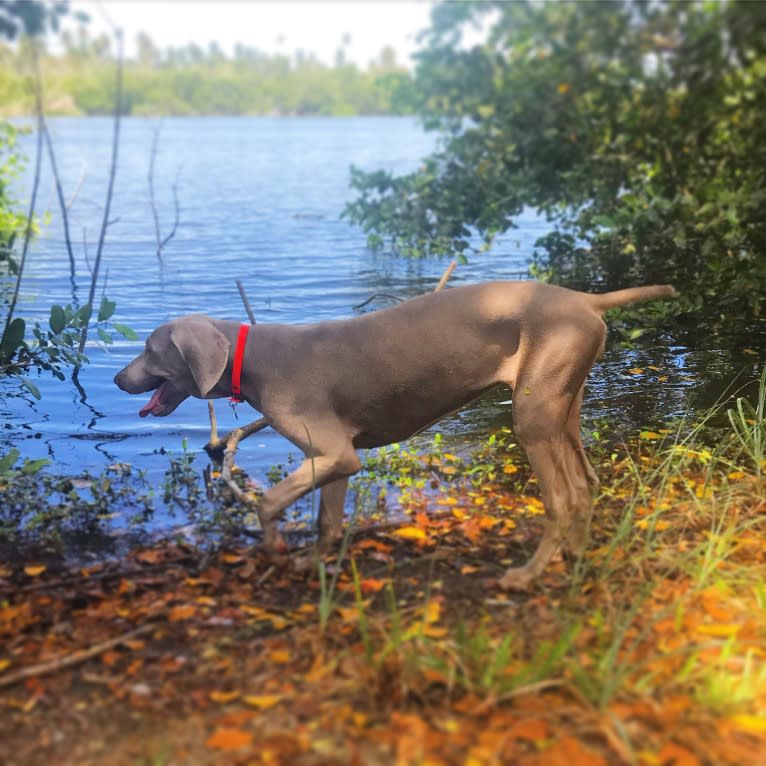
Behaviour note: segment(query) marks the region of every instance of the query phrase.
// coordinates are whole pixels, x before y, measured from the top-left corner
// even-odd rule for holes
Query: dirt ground
[[[6,766],[161,766],[175,764],[325,764],[423,766],[514,764],[528,766],[639,764],[643,766],[766,764],[766,727],[759,716],[715,714],[675,681],[690,663],[678,647],[689,646],[686,619],[698,607],[705,641],[753,608],[742,601],[720,604],[710,588],[699,594],[683,577],[644,578],[631,573],[618,583],[586,578],[573,589],[573,563],[558,559],[529,592],[505,594],[496,587],[505,567],[526,561],[540,537],[539,500],[518,497],[474,514],[449,505],[436,513],[417,512],[399,526],[362,528],[353,533],[341,565],[331,559],[323,575],[300,575],[245,545],[204,552],[179,542],[164,542],[88,568],[62,568],[32,561],[0,568],[0,762]],[[763,566],[762,540],[758,537],[737,554],[748,567]],[[749,621],[739,634],[756,646],[763,644],[764,624]],[[596,526],[592,555],[600,556],[607,539]],[[666,613],[679,599],[689,606],[680,618]],[[753,517],[763,524],[763,510],[755,503]],[[618,519],[622,503],[615,499],[611,510]]]

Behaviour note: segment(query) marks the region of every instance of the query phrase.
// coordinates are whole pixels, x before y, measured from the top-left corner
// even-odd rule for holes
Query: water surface
[[[132,119],[123,120],[119,162],[99,288],[118,304],[114,319],[133,328],[141,339],[135,343],[119,338],[109,347],[91,339],[86,350],[91,363],[80,372],[82,390],[44,375],[35,379],[44,396],[39,402],[4,381],[0,393],[5,427],[0,434],[0,454],[15,445],[28,457],[49,457],[59,472],[97,471],[114,462],[128,462],[146,470],[151,481],[159,481],[168,463],[158,451],[199,450],[208,438],[207,405],[195,399],[186,400],[169,418],[139,418],[137,412],[150,395],[132,397],[116,389],[111,379],[140,349],[154,326],[183,314],[198,312],[243,321],[247,320],[234,280],[243,281],[258,322],[308,322],[354,315],[353,307],[377,292],[409,297],[434,288],[447,262],[413,261],[367,251],[363,233],[339,217],[350,196],[349,165],[408,172],[434,145],[434,137],[423,132],[414,120],[402,118],[212,118]],[[608,418],[618,437],[684,412],[692,399],[700,407],[711,403],[735,371],[752,378],[762,353],[743,347],[733,352],[705,339],[672,341],[668,335],[627,353],[613,347],[593,372],[584,409],[586,419]],[[72,200],[69,224],[75,240],[77,268],[73,287],[51,175],[44,170],[39,200],[52,217],[31,249],[17,315],[45,322],[51,303],[84,303],[102,215],[111,148],[112,124],[108,118],[62,118],[49,121],[65,193]],[[536,239],[548,230],[548,224],[531,212],[518,220],[516,229],[499,240],[492,254],[479,256],[457,269],[450,285],[512,277],[530,263]],[[498,391],[437,427],[463,444],[476,443],[494,428],[510,422],[509,391]],[[243,446],[241,461],[256,477],[296,449],[268,429]],[[155,170],[155,193],[163,237],[169,233],[174,218],[173,185],[176,181],[180,210],[178,230],[159,258],[147,180],[152,141],[156,129],[161,130]],[[230,408],[220,401],[216,407],[222,428],[236,424]],[[257,415],[244,404],[238,410],[244,421]],[[25,137],[27,152],[33,154],[33,138]],[[762,349],[762,338],[750,344]]]

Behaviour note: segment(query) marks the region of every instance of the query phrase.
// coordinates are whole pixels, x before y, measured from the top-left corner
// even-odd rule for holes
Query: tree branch
[[[42,153],[43,127],[42,84],[38,65],[37,48],[34,47],[34,64],[36,75],[35,81],[36,87],[35,99],[36,103],[37,127],[37,136],[34,177],[27,220],[26,225],[21,257],[19,263],[17,277],[13,295],[9,307],[4,329],[5,334],[12,320],[18,298],[29,246],[32,234],[33,222],[40,176]]]
[[[118,155],[122,93],[123,55],[123,35],[121,29],[115,29],[118,46],[115,91],[114,124],[111,165],[105,207],[100,235],[93,270],[87,306],[90,307],[92,315],[93,303],[103,249],[104,240],[109,222],[109,216],[114,185]],[[80,338],[79,353],[82,353],[87,339],[88,324],[86,324]]]

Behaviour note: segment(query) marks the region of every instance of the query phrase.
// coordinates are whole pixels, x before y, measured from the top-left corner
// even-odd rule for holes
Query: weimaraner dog
[[[388,308],[351,318],[303,325],[260,324],[249,329],[242,363],[241,397],[266,417],[268,424],[302,450],[306,458],[300,467],[262,495],[258,510],[266,551],[285,550],[276,522],[288,506],[315,487],[320,487],[319,550],[324,553],[340,535],[348,478],[361,468],[356,448],[372,448],[402,441],[500,383],[513,389],[513,422],[516,439],[524,447],[539,484],[546,513],[543,540],[526,566],[509,569],[499,583],[504,589],[526,589],[562,547],[579,554],[587,542],[596,476],[586,456],[580,437],[580,413],[585,379],[604,348],[606,328],[601,316],[606,310],[636,302],[676,296],[670,285],[645,286],[602,294],[588,294],[541,283],[515,281],[468,285],[427,294]],[[232,370],[240,323],[193,315],[175,319],[155,329],[146,341],[145,350],[116,375],[115,384],[131,395],[155,391],[139,415],[167,416],[187,397],[214,399],[232,395]]]

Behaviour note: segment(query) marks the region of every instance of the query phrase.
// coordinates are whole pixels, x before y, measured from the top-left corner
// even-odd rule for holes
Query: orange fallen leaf
[[[268,709],[275,706],[283,699],[282,695],[247,695],[243,697],[243,701],[250,706],[261,710]]]
[[[118,662],[121,657],[121,653],[111,650],[104,652],[101,656],[102,662],[109,667],[113,667]]]
[[[637,368],[631,368],[627,370],[628,373],[634,375],[641,375],[644,373],[644,369],[639,367],[635,367]]]
[[[406,527],[401,527],[393,531],[392,534],[406,540],[412,540],[421,541],[427,539],[427,533],[422,528],[411,526],[404,526]]]
[[[195,616],[196,612],[194,605],[188,604],[175,606],[171,609],[168,618],[169,622],[176,622],[185,620]]]
[[[160,550],[152,549],[141,551],[135,554],[135,558],[141,563],[152,564],[158,563],[162,558],[162,553]]]
[[[534,742],[549,738],[551,734],[550,727],[546,720],[538,718],[528,718],[519,722],[512,727],[510,734],[512,738],[522,739]]]
[[[668,742],[663,746],[658,755],[660,763],[674,764],[672,766],[700,766],[700,761],[694,754],[685,748],[680,746],[673,742]]]
[[[206,747],[222,750],[236,750],[252,744],[253,734],[239,729],[223,727],[219,727],[206,741]]]
[[[378,540],[370,539],[365,539],[355,544],[355,548],[363,550],[368,549],[373,549],[379,552],[388,553],[392,550],[391,546]]]
[[[387,581],[375,578],[367,578],[360,581],[360,588],[362,593],[367,594],[380,592],[385,586]]]
[[[212,691],[209,693],[209,697],[212,701],[223,704],[230,702],[236,699],[240,696],[240,692],[236,690],[226,692],[222,691]]]
[[[26,565],[24,568],[24,572],[30,577],[36,577],[46,571],[47,566],[43,564],[38,565]]]
[[[289,649],[284,648],[282,649],[276,649],[271,652],[269,656],[271,661],[276,664],[286,664],[290,662],[291,658],[291,654]]]

